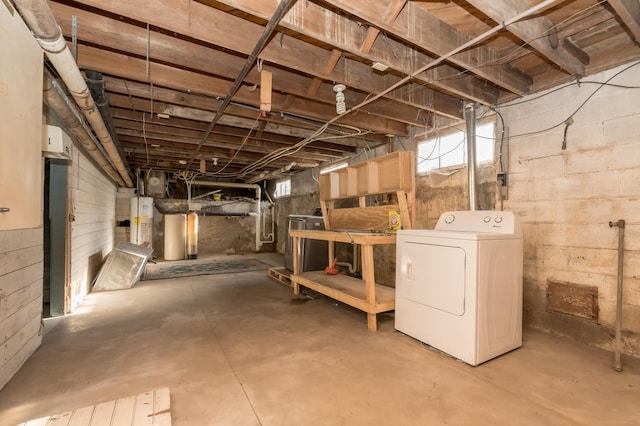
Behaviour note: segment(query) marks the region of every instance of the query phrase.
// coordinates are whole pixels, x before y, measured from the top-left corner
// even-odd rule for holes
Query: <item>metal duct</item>
[[[81,114],[66,96],[59,82],[53,79],[49,73],[45,72],[43,84],[43,101],[57,117],[65,127],[88,152],[91,157],[96,161],[103,170],[121,186],[125,186],[125,182],[102,151],[98,142],[89,129],[85,128],[85,124],[81,118]]]
[[[261,230],[261,187],[256,184],[248,184],[225,182],[197,181],[193,181],[191,185],[212,187],[231,188],[244,188],[254,190],[256,195],[256,223],[255,242],[256,252],[259,252],[263,244],[260,236]]]
[[[61,30],[45,0],[15,0],[14,2],[23,19],[29,28],[60,76],[85,117],[124,181],[127,187],[132,188],[134,185],[127,171],[112,139],[98,111],[84,79],[77,66],[62,34]]]
[[[86,81],[92,96],[113,141],[120,157],[122,160],[126,170],[130,170],[123,151],[117,136],[110,109],[108,95],[105,88],[105,82],[101,73],[90,70],[85,70],[84,73],[86,77],[85,81]]]
[[[468,180],[469,202],[469,208],[472,212],[478,209],[477,196],[476,143],[476,105],[471,103],[465,105],[464,114],[466,125],[467,157],[468,159]]]

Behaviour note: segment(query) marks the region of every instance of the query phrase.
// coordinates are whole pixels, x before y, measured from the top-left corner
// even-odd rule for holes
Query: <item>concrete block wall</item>
[[[71,228],[71,269],[68,287],[65,292],[66,296],[65,306],[67,312],[72,312],[89,292],[90,288],[100,269],[104,259],[113,248],[115,236],[116,187],[79,149],[75,149],[72,164],[72,175],[70,185],[70,210],[73,220],[70,224]]]
[[[43,227],[8,231],[0,231],[0,389],[4,386],[41,343],[41,322],[43,289]]]
[[[586,78],[583,82],[548,93],[539,94],[499,108],[509,128],[510,140],[509,173],[509,200],[505,202],[505,209],[513,210],[523,222],[525,251],[524,284],[525,322],[536,327],[575,337],[608,349],[612,348],[615,315],[618,229],[609,227],[609,221],[627,220],[625,240],[623,318],[624,353],[640,357],[640,192],[640,98],[635,92],[620,86],[640,86],[640,65],[624,66]],[[599,318],[595,321],[546,311],[546,289],[548,280],[556,280],[596,287],[598,291]],[[573,114],[573,123],[567,129],[566,150],[562,146],[565,128],[564,121]],[[603,86],[598,83],[608,81],[619,86]]]

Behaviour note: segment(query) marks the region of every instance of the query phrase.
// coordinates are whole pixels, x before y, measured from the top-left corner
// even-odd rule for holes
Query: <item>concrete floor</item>
[[[0,394],[0,424],[6,425],[167,386],[171,391],[173,425],[378,425],[495,424],[599,424],[640,424],[640,361],[623,358],[625,370],[618,374],[611,369],[612,354],[533,330],[525,330],[523,347],[474,369],[395,331],[391,315],[382,316],[378,333],[367,332],[365,314],[324,298],[312,299],[295,297],[290,289],[272,281],[262,271],[142,282],[130,290],[90,294],[75,314],[63,318],[45,335],[43,344]],[[282,259],[272,256],[267,258],[279,263]]]

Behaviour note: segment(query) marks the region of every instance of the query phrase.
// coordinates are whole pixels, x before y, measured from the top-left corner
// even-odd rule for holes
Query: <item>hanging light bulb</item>
[[[343,92],[346,88],[346,86],[342,84],[338,84],[333,87],[333,89],[336,93],[336,110],[337,114],[342,114],[346,112],[345,96]]]

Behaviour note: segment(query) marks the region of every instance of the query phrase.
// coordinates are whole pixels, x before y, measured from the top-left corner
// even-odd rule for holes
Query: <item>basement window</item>
[[[274,195],[277,198],[285,197],[291,195],[291,178],[284,180],[276,182],[276,187]]]
[[[459,130],[454,130],[449,132],[444,132],[418,143],[417,148],[417,173],[425,173],[434,170],[463,165],[467,163],[466,132]],[[494,161],[494,121],[485,121],[477,125],[476,130],[476,163],[480,164]]]

